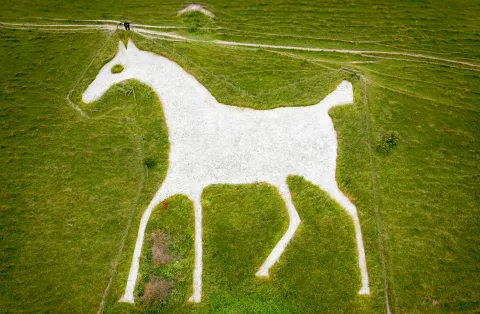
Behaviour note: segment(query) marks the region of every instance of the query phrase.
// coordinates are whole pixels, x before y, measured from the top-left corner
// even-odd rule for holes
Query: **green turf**
[[[478,171],[478,150],[474,140],[478,136],[479,114],[467,108],[473,104],[460,102],[443,104],[394,93],[371,85],[368,91],[375,114],[374,134],[383,134],[387,128],[397,130],[402,136],[401,144],[390,154],[377,154],[376,158],[381,208],[387,247],[389,271],[392,288],[392,304],[398,313],[407,310],[415,313],[434,312],[476,312],[479,308],[479,281],[474,279],[479,273],[479,257],[475,250],[479,243],[478,197],[476,191],[479,185],[476,178]]]
[[[135,83],[118,85],[101,102],[103,113],[88,119],[82,118],[70,106],[64,97],[105,39],[105,34],[82,35],[73,38],[69,35],[15,34],[7,33],[2,35],[2,50],[6,56],[2,81],[2,116],[7,117],[2,124],[2,157],[3,163],[2,180],[2,286],[1,309],[13,310],[23,307],[32,312],[40,312],[48,309],[63,312],[74,310],[80,312],[90,311],[98,306],[111,273],[116,271],[114,264],[123,240],[123,235],[134,211],[144,192],[150,197],[149,184],[157,186],[164,176],[167,162],[165,153],[168,147],[167,132],[154,118],[159,117],[163,122],[163,115],[157,99],[157,114],[141,110],[155,104],[151,98],[152,93]],[[145,163],[147,159],[157,160],[146,179]],[[90,43],[90,49],[81,49],[79,40]],[[42,51],[50,51],[49,55],[32,59]],[[136,92],[137,104],[132,93],[133,87],[139,87]]]
[[[136,290],[136,294],[140,298],[138,308],[154,308],[157,310],[167,312],[175,312],[188,307],[188,304],[185,302],[192,293],[192,276],[194,261],[194,250],[193,246],[194,236],[194,218],[193,205],[189,199],[184,196],[176,196],[168,199],[158,205],[151,217],[146,232],[146,240],[144,244],[144,254],[141,261],[141,267],[139,283]],[[167,300],[141,300],[146,285],[151,275],[168,280],[174,283]],[[151,253],[152,243],[152,232],[163,232],[168,238],[168,243],[167,250],[174,260],[164,265],[156,265],[152,263]],[[112,312],[116,311],[115,307],[118,303],[114,302],[111,306]]]
[[[375,0],[349,1],[330,0],[326,1],[304,0],[268,1],[247,0],[237,4],[219,0],[212,0],[205,3],[206,8],[216,13],[217,18],[206,26],[213,28],[208,31],[214,38],[250,42],[264,42],[285,44],[375,50],[412,50],[457,58],[479,58],[478,49],[474,48],[479,45],[478,18],[480,7],[478,1],[462,0],[427,1],[392,1],[388,2]],[[32,20],[50,23],[35,18],[98,19],[132,20],[132,28],[136,23],[160,25],[172,25],[185,28],[178,30],[188,35],[191,24],[182,17],[177,16],[177,11],[185,7],[188,3],[181,1],[164,2],[139,0],[131,1],[100,1],[94,2],[83,0],[78,1],[40,0],[30,1],[19,0],[6,2],[0,15],[0,19]]]
[[[104,39],[105,34],[88,34],[76,36],[61,34],[54,36],[42,34],[4,32],[1,37],[2,49],[1,105],[2,115],[1,227],[2,255],[1,260],[2,278],[0,304],[2,311],[44,312],[48,309],[64,312],[74,309],[79,312],[91,311],[97,307],[110,272],[110,264],[117,252],[123,231],[130,216],[143,171],[138,141],[132,132],[125,131],[125,126],[132,128],[132,123],[123,125],[117,121],[98,121],[82,119],[68,104],[64,97]],[[87,44],[80,49],[79,40]]]
[[[204,303],[197,307],[182,303],[188,295],[189,265],[181,268],[182,279],[176,295],[163,308],[180,312],[316,312],[384,312],[384,279],[388,279],[388,296],[393,313],[459,313],[480,311],[478,190],[479,69],[440,61],[376,54],[356,55],[235,48],[203,43],[173,43],[132,36],[138,47],[167,56],[198,78],[221,103],[260,109],[315,104],[343,78],[354,83],[355,104],[330,110],[339,139],[337,181],[358,208],[365,242],[372,292],[370,298],[355,295],[359,284],[351,226],[345,213],[319,190],[297,176],[288,179],[303,223],[268,282],[257,281],[252,273],[286,226],[285,209],[272,186],[261,184],[246,186],[215,186],[207,188],[203,194],[205,239]],[[140,216],[165,175],[168,133],[159,101],[149,88],[132,80],[114,87],[99,101],[87,106],[79,98],[103,64],[114,56],[119,39],[126,40],[125,32],[117,32],[106,41],[108,33],[58,33],[4,30],[0,38],[2,75],[0,79],[1,137],[1,262],[0,309],[5,312],[96,312],[112,274],[113,278],[105,305],[106,312],[129,312],[158,310],[158,304],[117,304],[126,282]],[[220,17],[212,23],[225,29],[197,35],[248,41],[385,49],[384,43],[415,51],[424,49],[453,58],[477,58],[478,33],[472,27],[477,5],[472,1],[461,10],[451,3],[452,14],[445,16],[449,6],[436,3],[377,4],[377,20],[367,18],[368,3],[346,6],[345,10],[329,4],[319,10],[299,3],[280,3],[277,9],[255,5],[243,10],[223,3],[209,7]],[[77,18],[120,18],[122,13],[146,23],[185,25],[181,18],[170,17],[180,5],[162,5],[156,16],[131,6],[116,14],[116,5],[100,4],[72,7],[58,2],[59,12],[44,11],[45,5],[32,3],[28,9],[22,2],[9,2],[1,18],[31,18],[38,15]],[[191,204],[177,195],[169,204],[172,214],[157,208],[148,228],[169,229],[192,236],[189,223],[176,215],[182,212],[191,214]],[[292,38],[308,34],[353,40],[371,39],[386,42],[361,44]],[[384,136],[394,130],[400,135],[399,143],[385,154],[374,149]],[[73,86],[72,100],[91,117],[87,119],[78,115],[64,98]],[[155,272],[148,266],[148,242],[143,254],[142,279]],[[253,224],[253,218],[267,214],[275,222],[266,226]],[[192,242],[182,242],[179,256],[188,259]],[[289,11],[293,18],[303,12],[297,23],[285,23]],[[278,36],[254,36],[254,32],[275,32]],[[148,3],[143,8],[147,11],[158,4]],[[141,279],[137,291],[139,296],[145,281]],[[341,17],[351,22],[340,28]],[[417,19],[420,6],[425,19]],[[453,23],[456,30],[446,30]]]

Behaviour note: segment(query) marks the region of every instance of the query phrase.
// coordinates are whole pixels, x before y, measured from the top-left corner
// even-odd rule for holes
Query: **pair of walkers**
[[[130,23],[128,22],[123,22],[119,24],[122,25],[123,24],[125,28],[125,30],[130,30]]]

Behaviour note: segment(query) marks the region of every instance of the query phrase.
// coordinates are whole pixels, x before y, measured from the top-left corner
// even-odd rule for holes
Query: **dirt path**
[[[154,35],[192,42],[197,42],[206,43],[229,46],[290,50],[318,52],[330,52],[348,54],[375,54],[395,56],[400,56],[433,60],[459,65],[463,65],[475,68],[480,68],[480,64],[464,61],[405,51],[386,51],[364,50],[341,49],[312,47],[265,44],[215,40],[211,41],[207,40],[200,40],[190,39],[177,34],[153,30],[150,28],[163,29],[185,28],[180,26],[167,26],[140,24],[132,24],[132,27],[135,32],[146,35]],[[0,22],[0,27],[12,26],[35,29],[41,29],[49,26],[51,31],[55,29],[51,27],[59,28],[59,30],[63,27],[76,27],[88,29],[115,30],[121,22],[113,20],[73,20],[80,22],[89,22],[110,23],[108,24],[46,24],[24,23],[12,23]],[[49,19],[52,20],[73,22],[71,20],[59,19]],[[157,38],[161,40],[164,38]],[[73,31],[76,29],[70,29]]]
[[[274,45],[267,44],[245,43],[226,41],[215,40],[210,42],[222,45],[237,46],[242,46],[260,48],[278,49],[295,50],[305,51],[322,52],[330,52],[352,54],[368,54],[366,53],[374,54],[397,55],[435,60],[451,63],[458,64],[467,65],[473,67],[480,68],[480,64],[474,64],[474,63],[444,58],[421,54],[415,53],[402,52],[394,51],[385,51],[363,50],[336,49],[328,48],[306,47],[296,46]]]
[[[142,34],[155,35],[167,37],[177,39],[188,41],[189,40],[185,37],[174,33],[170,33],[157,31],[141,28],[135,27],[133,29],[134,32]]]

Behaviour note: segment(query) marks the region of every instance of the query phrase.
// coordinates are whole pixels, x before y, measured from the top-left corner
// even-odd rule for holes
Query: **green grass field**
[[[172,31],[205,42],[175,42],[147,38],[131,32],[57,31],[0,28],[0,112],[1,116],[0,229],[0,311],[7,313],[126,313],[149,312],[172,313],[385,313],[386,296],[392,313],[475,313],[480,311],[480,263],[479,136],[480,66],[478,21],[480,4],[476,1],[376,3],[287,1],[278,3],[250,1],[240,4],[214,1],[204,5],[218,16],[192,33],[183,27]],[[204,221],[204,300],[197,306],[185,302],[190,294],[193,263],[193,205],[185,196],[176,195],[157,206],[148,224],[134,306],[117,302],[124,290],[141,215],[164,178],[168,163],[168,131],[159,99],[148,86],[132,80],[113,86],[100,100],[86,106],[80,96],[104,64],[115,55],[119,40],[133,39],[138,48],[166,56],[195,76],[222,104],[262,109],[284,106],[303,106],[317,103],[344,78],[353,83],[355,103],[330,110],[338,136],[337,182],[357,207],[363,231],[372,295],[356,295],[360,284],[352,224],[344,211],[318,188],[294,174],[287,179],[302,223],[267,282],[253,275],[288,226],[286,208],[276,190],[267,184],[209,186],[203,193]],[[70,21],[49,21],[36,18],[95,19],[127,19],[138,23],[187,27],[187,22],[175,14],[185,3],[66,2],[38,0],[7,2],[0,13],[0,22],[75,23]],[[366,50],[371,53],[355,54],[233,47],[213,44],[214,39],[284,45]],[[152,262],[152,233],[164,233],[172,260],[162,266]],[[170,287],[161,298],[144,298],[150,278],[156,278]],[[386,152],[377,148],[384,136],[398,132],[397,144]],[[452,61],[377,53],[383,51],[424,54]],[[73,109],[66,95],[90,116],[84,118]]]

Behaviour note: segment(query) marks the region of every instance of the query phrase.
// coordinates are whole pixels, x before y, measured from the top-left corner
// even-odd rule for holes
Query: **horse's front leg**
[[[164,199],[172,195],[168,191],[163,184],[153,198],[147,208],[144,212],[141,219],[134,251],[133,255],[130,269],[124,294],[120,299],[119,302],[134,303],[134,291],[138,275],[139,270],[140,258],[142,250],[144,239],[146,227],[153,209]]]

